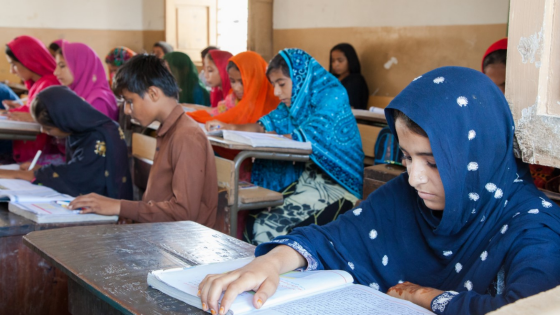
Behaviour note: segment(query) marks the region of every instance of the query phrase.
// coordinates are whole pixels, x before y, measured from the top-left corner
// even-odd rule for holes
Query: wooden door
[[[217,39],[217,0],[166,0],[166,41],[173,45],[177,51],[185,52],[195,64],[201,65],[201,59],[200,52],[209,45],[216,45]]]
[[[511,0],[507,64],[506,97],[511,107],[516,127],[516,135],[519,145],[522,159],[527,163],[560,167],[560,0]]]

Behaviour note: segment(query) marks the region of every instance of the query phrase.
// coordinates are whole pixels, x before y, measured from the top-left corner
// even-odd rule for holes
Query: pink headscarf
[[[104,69],[103,64],[95,52],[88,46],[82,43],[71,43],[67,41],[63,41],[61,46],[62,52],[68,66],[74,77],[72,84],[68,87],[71,89],[95,108],[109,117],[114,120],[118,120],[118,109],[116,99],[109,86]]]

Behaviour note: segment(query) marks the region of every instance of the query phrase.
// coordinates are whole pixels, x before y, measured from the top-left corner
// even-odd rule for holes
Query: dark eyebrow
[[[419,153],[414,154],[417,156],[424,156],[433,157],[433,153],[431,152],[421,152]],[[401,146],[400,145],[401,150],[406,153],[408,153],[408,151]]]
[[[272,83],[277,83],[281,80],[285,80],[285,78],[281,78],[283,77],[279,78]]]

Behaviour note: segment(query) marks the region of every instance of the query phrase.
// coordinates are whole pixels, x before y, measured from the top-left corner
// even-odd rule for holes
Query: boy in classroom
[[[124,99],[125,112],[145,127],[156,121],[162,123],[157,131],[156,151],[145,192],[141,201],[118,200],[93,194],[78,197],[69,204],[72,209],[84,208],[81,213],[95,213],[103,215],[117,215],[139,222],[156,222],[190,220],[218,230],[223,230],[223,222],[217,221],[217,203],[218,189],[215,159],[211,146],[205,134],[195,121],[186,115],[177,101],[179,89],[173,76],[165,66],[164,61],[153,55],[142,54],[131,58],[116,74],[114,80],[114,92]]]

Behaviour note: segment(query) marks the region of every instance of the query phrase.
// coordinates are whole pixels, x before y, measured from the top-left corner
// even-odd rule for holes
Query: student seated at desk
[[[205,72],[204,67],[203,67],[198,75],[199,79],[199,80],[202,84],[204,86],[208,89],[206,90],[210,90],[210,89],[206,80],[205,76]],[[201,51],[201,60],[205,61],[205,58],[209,51],[214,50],[219,50],[219,48],[215,46],[209,46],[207,47]]]
[[[63,40],[61,48],[56,52],[56,58],[57,66],[54,73],[61,84],[67,86],[71,89],[88,103],[105,115],[116,121],[118,118],[118,109],[116,99],[108,84],[102,62],[94,51],[87,45],[80,43],[71,43]]]
[[[153,54],[159,58],[162,59],[166,54],[174,51],[174,49],[172,45],[166,42],[162,41],[157,41],[153,46],[152,50],[152,54]]]
[[[218,125],[225,129],[258,132],[271,132],[281,134],[298,141],[307,141],[312,143],[313,151],[310,162],[306,164],[265,160],[256,160],[252,168],[252,182],[259,186],[285,193],[284,204],[269,211],[262,211],[253,216],[246,226],[245,240],[258,244],[269,241],[275,237],[290,232],[295,226],[316,223],[323,224],[352,208],[362,194],[363,162],[364,156],[361,144],[360,135],[343,86],[314,59],[301,49],[285,49],[273,58],[267,69],[267,75],[274,88],[274,92],[281,102],[277,109],[260,119],[257,123],[240,125],[229,124],[213,121],[206,125],[210,129]]]
[[[175,78],[179,87],[179,103],[194,104],[210,106],[210,97],[208,92],[201,82],[199,80],[197,69],[193,62],[191,60],[189,56],[181,52],[173,52],[166,54],[163,58],[168,66],[169,69]]]
[[[210,95],[211,107],[214,108],[220,106],[216,111],[211,112],[215,115],[225,111],[228,109],[224,101],[230,92],[231,88],[230,80],[228,75],[227,68],[228,62],[233,55],[227,51],[215,50],[211,50],[206,55],[203,60],[204,75],[207,86],[211,87]]]
[[[22,35],[16,38],[6,45],[6,53],[10,66],[10,73],[15,74],[23,80],[28,90],[28,97],[27,104],[23,105],[14,101],[4,101],[2,105],[10,107],[10,119],[30,122],[34,122],[29,111],[29,105],[37,94],[44,89],[50,86],[60,84],[53,74],[56,64],[54,59],[49,53],[44,44],[34,37]],[[13,152],[14,160],[20,163],[31,161],[38,150],[42,150],[43,154],[38,163],[42,165],[52,163],[59,164],[64,161],[63,154],[54,139],[44,134],[39,134],[35,141],[29,141],[13,140]]]
[[[458,315],[485,314],[502,306],[560,285],[560,208],[554,204],[532,184],[526,166],[515,159],[513,152],[514,121],[506,99],[488,78],[478,71],[457,67],[444,67],[426,73],[403,90],[392,102],[386,111],[387,119],[393,133],[397,135],[408,171],[378,189],[356,208],[328,225],[303,227],[256,248],[256,259],[244,268],[222,275],[208,276],[200,285],[202,305],[225,314],[234,298],[242,291],[257,289],[252,302],[259,308],[276,289],[279,274],[302,267],[308,270],[341,269],[351,273],[357,283],[372,287],[396,297],[411,301],[436,313]],[[217,301],[224,288],[228,288],[224,296],[220,310]]]
[[[352,45],[346,43],[342,43],[332,47],[330,54],[330,65],[329,72],[336,76],[347,91],[350,104],[354,109],[367,109],[367,106],[369,98],[369,90],[366,82],[364,78],[361,74],[361,68],[359,60],[355,50]]]
[[[128,153],[122,132],[116,123],[95,109],[67,87],[53,86],[38,93],[31,104],[31,112],[34,118],[41,126],[42,131],[54,137],[65,138],[66,142],[67,164],[39,166],[32,170],[9,171],[5,170],[0,171],[0,177],[7,178],[24,179],[40,185],[51,187],[61,193],[77,196],[82,194],[95,193],[114,198],[131,199],[132,195],[131,179],[128,164]]]
[[[186,113],[198,122],[203,123],[210,121],[215,121],[219,126],[219,123],[238,124],[256,123],[261,117],[267,114],[276,108],[280,102],[274,94],[273,88],[266,76],[266,71],[267,63],[258,53],[247,51],[249,52],[243,52],[229,59],[227,63],[227,77],[230,83],[223,86],[232,86],[224,100],[215,108]],[[214,50],[208,54],[218,51]],[[210,78],[212,82],[215,78]]]
[[[111,50],[105,58],[105,63],[107,64],[109,72],[109,85],[112,86],[113,78],[119,68],[125,64],[129,59],[137,54],[129,48],[122,46],[124,47],[117,47]]]
[[[129,60],[115,75],[115,92],[123,97],[125,102],[125,112],[129,114],[143,126],[147,126],[156,120],[161,123],[157,133],[156,151],[150,172],[146,190],[141,201],[129,201],[108,198],[95,194],[78,197],[70,205],[75,209],[87,206],[85,212],[92,212],[105,215],[117,215],[140,222],[156,222],[190,220],[221,231],[224,223],[216,221],[218,189],[215,159],[209,140],[196,122],[184,114],[182,107],[177,102],[178,88],[172,74],[167,70],[162,60],[153,55],[137,55]]]
[[[4,101],[16,101],[16,103],[19,99],[19,97],[15,94],[11,88],[10,88],[5,84],[0,82],[0,103]],[[3,104],[2,105],[3,108],[6,109]]]
[[[58,39],[49,44],[48,48],[49,52],[53,57],[54,58],[56,57],[56,53],[61,47],[63,41],[62,39]]]
[[[486,74],[500,89],[505,94],[506,67],[507,53],[507,47],[508,41],[506,37],[502,39],[497,41],[490,46],[485,53],[483,57],[482,64],[482,72]]]

